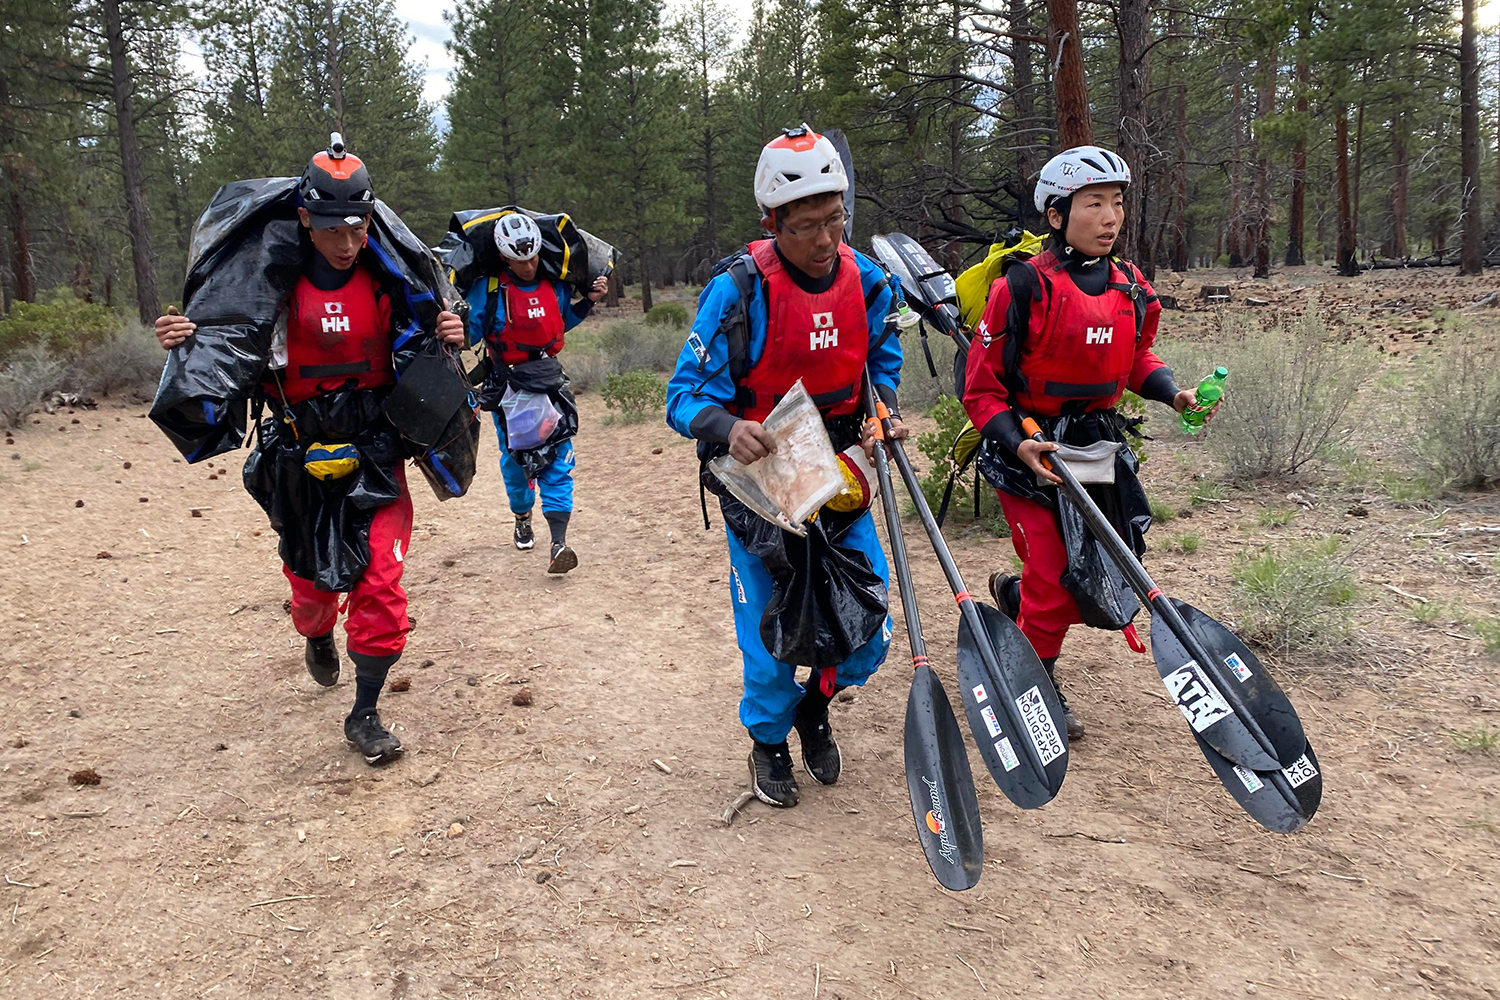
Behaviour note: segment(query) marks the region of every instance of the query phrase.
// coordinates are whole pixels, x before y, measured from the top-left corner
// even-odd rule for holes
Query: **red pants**
[[[370,527],[370,564],[348,595],[345,626],[349,651],[372,656],[388,656],[402,653],[410,626],[407,614],[407,596],[400,583],[413,523],[413,508],[403,464],[396,465],[395,474],[401,492],[398,500],[376,510]],[[339,594],[317,589],[312,581],[297,576],[287,567],[282,568],[291,586],[291,613],[294,626],[300,635],[311,637],[329,633],[337,623]]]
[[[1069,627],[1082,621],[1074,599],[1061,582],[1061,576],[1067,568],[1067,556],[1056,513],[1032,501],[997,490],[1004,514],[1011,529],[1014,548],[1023,565],[1021,577],[1021,600],[1018,624],[1040,658],[1057,657]]]

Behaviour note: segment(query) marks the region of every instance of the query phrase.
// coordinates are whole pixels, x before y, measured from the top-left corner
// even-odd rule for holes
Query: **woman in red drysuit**
[[[1070,445],[1121,439],[1128,423],[1112,409],[1127,389],[1182,412],[1194,403],[1194,392],[1178,388],[1170,369],[1152,351],[1161,309],[1154,291],[1135,267],[1111,255],[1125,220],[1124,193],[1132,178],[1121,158],[1099,147],[1081,146],[1056,155],[1043,167],[1035,192],[1035,207],[1046,216],[1052,235],[1048,249],[995,281],[967,359],[964,404],[974,425],[983,431],[989,469],[1023,567],[1021,576],[994,573],[989,586],[997,606],[1017,621],[1052,676],[1067,628],[1082,621],[1074,598],[1062,581],[1069,563],[1050,486],[1060,481],[1043,464],[1042,456],[1058,445],[1028,439],[1019,427],[1022,416],[1035,416],[1052,437],[1061,424]],[[1081,739],[1085,727],[1063,699],[1069,739]],[[1124,532],[1128,545],[1138,534],[1144,527]]]

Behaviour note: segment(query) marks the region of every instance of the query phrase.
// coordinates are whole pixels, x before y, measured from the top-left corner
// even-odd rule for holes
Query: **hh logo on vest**
[[[546,312],[545,308],[540,305],[540,299],[537,297],[529,297],[527,315],[529,319],[538,319],[544,317]]]
[[[815,350],[836,347],[838,343],[838,329],[832,325],[834,321],[832,312],[818,312],[812,314],[814,330],[810,332],[810,350]]]
[[[1086,332],[1086,344],[1112,344],[1112,339],[1113,327],[1087,327]]]
[[[348,316],[343,315],[343,302],[324,302],[323,306],[325,314],[321,319],[321,329],[324,334],[346,333],[350,332],[350,320]]]

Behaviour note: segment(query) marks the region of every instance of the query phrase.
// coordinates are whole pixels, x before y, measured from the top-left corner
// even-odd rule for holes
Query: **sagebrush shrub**
[[[37,338],[11,352],[6,360],[0,364],[0,415],[10,427],[18,427],[44,396],[60,387],[67,369],[66,361],[56,355],[44,339]]]
[[[1283,657],[1326,651],[1346,641],[1351,633],[1353,608],[1359,593],[1352,569],[1342,557],[1342,540],[1336,537],[1311,545],[1299,545],[1264,549],[1259,555],[1242,557],[1234,569],[1233,601],[1240,618],[1240,627],[1247,641],[1275,651]]]
[[[1494,333],[1481,333],[1468,323],[1456,325],[1419,357],[1411,420],[1413,447],[1420,461],[1446,485],[1464,489],[1479,489],[1500,479],[1500,366],[1495,363],[1494,348],[1500,341]]]

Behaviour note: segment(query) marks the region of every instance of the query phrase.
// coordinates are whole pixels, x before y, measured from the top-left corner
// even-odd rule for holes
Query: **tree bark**
[[[1392,235],[1390,255],[1399,259],[1407,256],[1407,226],[1409,183],[1409,157],[1406,112],[1401,110],[1396,116],[1392,124],[1391,134],[1393,151],[1393,174],[1391,208],[1392,214]]]
[[[1145,214],[1149,147],[1147,128],[1148,111],[1147,107],[1148,83],[1147,49],[1150,26],[1149,0],[1119,0],[1117,21],[1119,44],[1119,122],[1117,132],[1117,152],[1133,170],[1135,181],[1125,192],[1125,223],[1124,240],[1120,253],[1145,268],[1151,261]]]
[[[338,38],[339,34],[335,9],[333,0],[325,0],[325,7],[327,22],[326,52],[329,87],[329,96],[335,116],[336,128],[342,134],[345,130],[344,96],[342,90],[342,81]]]
[[[1298,131],[1293,144],[1290,198],[1288,218],[1288,242],[1285,259],[1287,266],[1299,266],[1305,264],[1305,248],[1304,243],[1307,158],[1306,130],[1308,110],[1308,91],[1310,87],[1310,67],[1305,48],[1307,33],[1304,20],[1298,26],[1298,48],[1296,68],[1296,89],[1295,108],[1298,124]]]
[[[1190,265],[1187,214],[1187,166],[1188,148],[1187,125],[1187,84],[1177,85],[1174,105],[1176,160],[1173,201],[1174,205],[1176,234],[1174,242],[1172,266],[1175,271],[1186,271]]]
[[[1363,155],[1363,128],[1366,105],[1365,97],[1361,96],[1356,115],[1354,139],[1354,154],[1351,183],[1352,189],[1351,195],[1352,203],[1351,210],[1356,248],[1358,249],[1361,229],[1361,190]],[[1361,94],[1365,93],[1365,80],[1361,79]]]
[[[1042,226],[1040,213],[1036,211],[1032,194],[1032,179],[1039,169],[1036,136],[1036,112],[1033,88],[1035,84],[1031,44],[1020,39],[1031,35],[1028,0],[1009,0],[1009,20],[1012,33],[1019,37],[1011,41],[1011,58],[1016,126],[1022,137],[1017,157],[1019,179],[1018,204],[1018,222],[1022,228],[1035,231]]]
[[[1256,157],[1255,241],[1254,278],[1270,278],[1271,238],[1271,142],[1262,133],[1274,111],[1277,57],[1274,49],[1262,61],[1259,71],[1257,102],[1257,120],[1263,127],[1257,129],[1254,138]]]
[[[1092,143],[1091,122],[1084,73],[1077,5],[1076,0],[1047,0],[1050,28],[1048,38],[1050,55],[1057,68],[1054,81],[1057,107],[1057,124],[1059,135],[1059,148],[1064,149]]]
[[[1462,0],[1463,18],[1460,43],[1461,108],[1462,234],[1459,274],[1472,275],[1481,273],[1479,199],[1478,195],[1480,142],[1478,109],[1479,95],[1479,62],[1477,50],[1476,12],[1477,0]]]
[[[138,307],[141,321],[149,326],[161,311],[152,254],[148,212],[145,195],[145,181],[133,102],[133,81],[121,17],[120,0],[100,0],[111,67],[114,105],[126,202],[128,234],[131,241]]]
[[[1338,230],[1337,241],[1337,263],[1339,274],[1350,277],[1358,275],[1350,197],[1349,164],[1349,118],[1347,105],[1340,103],[1336,111],[1336,134],[1335,138],[1336,154]]]
[[[11,153],[4,156],[4,175],[9,194],[8,205],[13,293],[14,299],[29,302],[35,301],[35,280],[30,248],[30,236],[24,199],[22,194],[20,172],[16,165],[17,154]]]
[[[1232,79],[1230,132],[1231,136],[1230,199],[1227,245],[1230,268],[1244,266],[1242,191],[1241,161],[1243,153],[1242,138],[1243,104],[1243,91],[1242,68],[1239,58],[1236,54],[1231,60],[1230,70]]]

